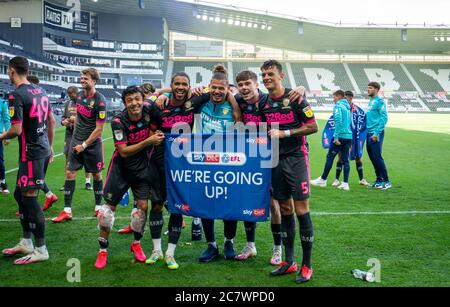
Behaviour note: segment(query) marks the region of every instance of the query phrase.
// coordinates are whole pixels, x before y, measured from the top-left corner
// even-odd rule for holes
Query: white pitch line
[[[18,170],[18,168],[14,168],[14,169],[9,170],[4,173],[8,174],[14,172]],[[56,158],[60,156],[64,155],[64,153],[59,153],[55,155],[54,154],[54,158]],[[103,142],[107,140],[112,139],[112,137],[108,137],[108,138],[103,139]]]
[[[418,215],[423,214],[421,215],[428,214],[450,214],[450,210],[446,210],[442,211],[397,211],[375,212],[327,212],[325,211],[311,212],[312,215],[317,216],[331,216],[366,215]],[[79,220],[81,221],[92,220],[96,220],[96,217],[74,217],[73,220],[75,221]],[[0,219],[0,223],[19,222],[18,218],[14,219]],[[114,219],[122,220],[131,218],[128,216],[119,216]],[[50,221],[52,218],[46,218],[46,221]]]

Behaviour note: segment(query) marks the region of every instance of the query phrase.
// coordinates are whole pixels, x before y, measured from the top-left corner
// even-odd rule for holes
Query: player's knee
[[[152,203],[152,205],[151,212],[154,213],[158,213],[162,212],[163,208],[163,203]]]
[[[103,205],[100,209],[97,216],[99,224],[99,225],[102,230],[111,231],[112,228],[114,224],[115,216],[114,210],[108,205]]]
[[[291,200],[282,200],[284,201],[279,201],[280,207],[280,211],[281,215],[289,215],[293,213],[294,211],[293,205]]]
[[[297,215],[303,215],[309,212],[309,200],[307,199],[305,200],[297,200],[293,203],[295,203],[295,210]]]
[[[77,171],[76,173],[76,171],[72,171],[68,170],[66,172],[66,179],[69,180],[75,180],[76,178]]]
[[[137,210],[133,210],[131,217],[131,229],[136,232],[141,233],[145,232],[144,231],[145,226],[147,218],[147,211],[140,208],[135,209]]]
[[[136,203],[137,208],[143,210],[147,212],[148,208],[148,201],[146,200],[137,200]]]
[[[95,181],[99,181],[102,180],[102,174],[100,171],[99,173],[95,173],[93,176]]]

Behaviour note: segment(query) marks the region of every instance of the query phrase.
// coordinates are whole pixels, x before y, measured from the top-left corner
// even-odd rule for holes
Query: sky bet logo
[[[176,202],[175,207],[178,209],[184,212],[190,212],[190,206],[187,204],[183,204],[177,203]]]
[[[247,210],[243,210],[242,214],[245,215],[259,217],[264,216],[266,211],[265,209],[252,209],[254,210],[245,209]]]
[[[245,164],[247,159],[245,153],[225,153],[203,152],[190,152],[187,156],[188,163],[195,165],[222,165],[237,166],[241,166]]]

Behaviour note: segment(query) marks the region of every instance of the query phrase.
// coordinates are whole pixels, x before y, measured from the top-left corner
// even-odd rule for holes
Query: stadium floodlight
[[[247,23],[246,25],[246,22],[241,22],[241,26],[244,27],[246,27]]]
[[[240,21],[238,20],[237,19],[234,23],[234,25],[239,26],[240,25]]]
[[[221,21],[222,23],[226,23],[228,21],[226,19],[222,19]]]
[[[264,23],[262,26],[261,24],[261,29],[264,30],[266,29],[266,25]]]
[[[214,17],[210,16],[209,19],[210,21],[214,21]]]
[[[439,38],[435,36],[434,39],[436,42],[439,41]]]
[[[445,41],[445,37],[441,36],[443,37],[440,37],[440,41],[443,42]]]
[[[450,36],[448,36],[447,39],[447,41],[450,41]]]
[[[272,26],[268,26],[267,29],[269,31],[273,30],[272,29]]]
[[[208,18],[208,16],[207,15],[203,15],[202,18],[202,20],[206,21]]]
[[[252,28],[253,26],[254,25],[250,22],[248,22],[247,25],[247,27]]]
[[[213,20],[217,23],[219,23],[221,21],[220,17],[217,17]]]
[[[197,14],[196,17],[197,19],[201,19],[203,17],[201,15]]]
[[[228,18],[228,23],[229,25],[233,25],[234,24],[234,20],[230,18],[229,20]]]
[[[254,29],[258,28],[258,24],[256,22],[253,27],[254,28],[256,28]]]

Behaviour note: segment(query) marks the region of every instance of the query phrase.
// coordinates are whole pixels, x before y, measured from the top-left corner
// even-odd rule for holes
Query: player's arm
[[[333,116],[335,124],[334,135],[334,143],[336,143],[338,145],[341,132],[342,128],[342,116],[341,111],[339,107],[335,106],[333,112]]]
[[[69,107],[70,101],[67,101],[65,104],[63,116],[62,114],[61,119],[61,123],[63,126],[67,126],[70,125],[70,120]]]
[[[288,130],[284,130],[272,129],[269,132],[269,136],[276,138],[295,137],[302,136],[306,136],[318,132],[318,125],[311,107],[307,101],[304,99],[300,104],[294,103],[291,104],[300,120],[303,124],[301,127],[293,129]]]
[[[23,104],[22,100],[20,96],[14,93],[9,95],[10,121],[11,126],[8,130],[0,135],[0,141],[7,139],[11,139],[19,136],[22,132],[23,110]]]
[[[122,142],[117,142],[116,145],[117,148],[121,157],[125,158],[134,155],[150,145],[159,145],[163,141],[165,136],[163,132],[159,131],[154,132],[150,131],[150,136],[146,139],[136,144],[130,145],[128,145]]]
[[[47,130],[49,143],[51,151],[50,162],[51,164],[53,161],[54,152],[53,147],[54,133],[56,125],[56,121],[52,111],[50,111],[48,117],[48,126]]]
[[[236,100],[232,92],[230,91],[228,91],[227,100],[231,105],[233,110],[233,118],[235,122],[242,122],[242,113]]]
[[[388,116],[386,108],[386,104],[385,104],[384,100],[379,100],[377,103],[379,104],[378,108],[380,116],[376,131],[375,130],[375,135],[378,141],[380,133],[384,130],[388,120]]]
[[[100,138],[103,132],[106,119],[106,103],[102,101],[98,103],[97,107],[97,111],[96,126],[95,128],[88,138],[81,144],[75,146],[73,150],[77,153],[80,153],[84,151],[87,147],[93,143],[99,138]]]

